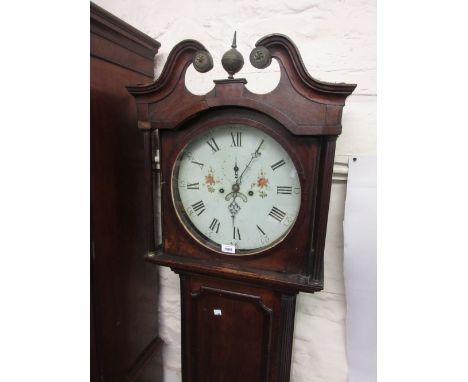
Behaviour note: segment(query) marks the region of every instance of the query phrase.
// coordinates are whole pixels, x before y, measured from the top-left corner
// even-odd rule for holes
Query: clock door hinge
[[[154,151],[153,149],[153,157],[152,155],[153,163],[153,170],[159,171],[160,169],[160,158],[159,149],[155,149]]]
[[[159,146],[160,148],[159,141],[159,132],[157,129],[152,132],[151,136],[152,160],[152,167],[154,171],[159,172],[160,170],[160,153]]]

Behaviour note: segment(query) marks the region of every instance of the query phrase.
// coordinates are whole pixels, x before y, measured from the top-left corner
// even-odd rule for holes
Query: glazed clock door
[[[301,188],[299,177],[293,161],[282,145],[271,136],[259,129],[241,124],[225,124],[209,130],[189,143],[180,153],[173,171],[172,180],[172,191],[177,213],[184,226],[193,237],[202,244],[216,251],[238,255],[254,254],[273,246],[282,240],[290,230],[296,219],[300,208]]]

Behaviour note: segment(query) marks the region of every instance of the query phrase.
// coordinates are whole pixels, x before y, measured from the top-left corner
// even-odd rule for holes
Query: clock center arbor
[[[250,55],[252,65],[260,69],[267,67],[273,58],[278,61],[281,72],[278,86],[268,94],[256,94],[245,88],[246,80],[233,78],[242,67],[244,60],[236,48],[235,38],[231,49],[223,55],[222,63],[229,75],[229,79],[215,80],[215,89],[204,95],[194,95],[185,87],[185,72],[191,64],[202,74],[213,67],[212,57],[203,45],[193,40],[184,40],[173,48],[160,77],[154,83],[127,87],[137,102],[138,126],[144,136],[145,154],[147,249],[144,257],[151,263],[169,267],[180,275],[181,287],[182,341],[182,369],[184,381],[254,381],[283,382],[289,380],[296,296],[299,291],[313,293],[323,289],[323,258],[336,139],[341,132],[341,116],[346,99],[357,85],[320,82],[309,75],[293,42],[284,35],[274,34],[260,38]]]

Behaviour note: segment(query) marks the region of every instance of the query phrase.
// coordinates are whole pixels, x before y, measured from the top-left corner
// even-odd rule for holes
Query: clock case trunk
[[[135,98],[138,110],[138,127],[143,132],[146,152],[147,216],[148,233],[146,259],[152,263],[169,267],[180,275],[182,323],[182,364],[184,381],[259,381],[280,382],[289,381],[289,374],[296,294],[300,291],[312,293],[323,289],[323,259],[336,138],[341,132],[341,117],[346,98],[357,85],[325,83],[314,79],[306,71],[296,47],[287,36],[275,34],[260,39],[255,46],[265,48],[278,61],[281,72],[279,84],[271,93],[254,94],[245,87],[246,79],[217,80],[212,91],[204,95],[194,95],[185,87],[185,73],[197,52],[206,52],[206,48],[195,40],[185,40],[174,47],[158,80],[148,85],[129,86],[128,90]],[[301,207],[296,223],[281,243],[257,255],[240,257],[220,254],[203,246],[190,236],[177,217],[171,195],[171,174],[178,154],[189,141],[212,125],[232,122],[252,124],[276,136],[295,162],[301,181]],[[221,316],[215,315],[214,310],[221,310]]]
[[[208,381],[231,382],[245,381],[254,382],[285,382],[289,381],[296,294],[279,292],[253,284],[207,276],[203,276],[189,272],[180,272],[182,324],[182,369],[184,382],[204,382]]]

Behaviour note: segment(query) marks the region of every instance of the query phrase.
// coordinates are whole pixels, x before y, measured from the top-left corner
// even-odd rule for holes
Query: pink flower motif
[[[210,174],[206,176],[205,179],[206,184],[210,185],[214,185],[215,184],[215,180],[213,175],[211,174]]]
[[[268,179],[267,179],[264,177],[260,177],[257,182],[257,186],[260,188],[264,188],[267,187],[268,183]]]

